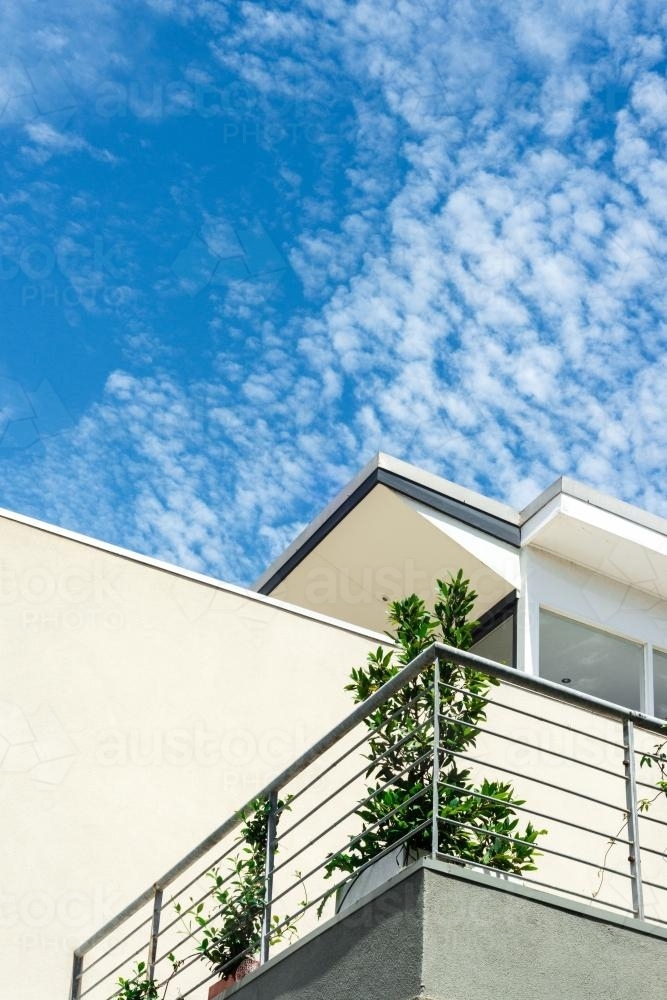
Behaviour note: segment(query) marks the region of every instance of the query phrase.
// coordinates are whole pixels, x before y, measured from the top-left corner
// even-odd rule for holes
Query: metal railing
[[[143,984],[142,998],[202,996],[204,985],[234,971],[244,958],[257,958],[262,964],[294,938],[350,904],[413,857],[415,844],[434,858],[461,863],[462,854],[442,848],[460,838],[489,844],[500,857],[505,846],[516,854],[537,847],[536,871],[475,856],[470,867],[494,878],[510,878],[602,910],[667,926],[667,798],[654,795],[653,771],[638,771],[638,758],[651,753],[664,732],[655,720],[452,648],[436,643],[418,656],[114,918],[75,950],[70,1000],[105,1000],[118,995],[118,976]],[[492,808],[500,803],[482,780],[513,785],[510,826],[489,828],[449,807],[467,795]],[[451,739],[453,727],[464,724],[457,710],[463,700],[484,708],[463,746]],[[253,857],[243,835],[261,807],[263,819],[261,851]],[[496,679],[482,695],[468,689],[469,670]],[[245,936],[232,935],[221,953],[221,927],[234,930],[247,917]],[[543,831],[535,842],[523,840],[517,825],[526,822]],[[412,748],[405,769],[395,770],[404,748]],[[423,779],[405,795],[406,781],[418,772]],[[250,874],[254,897],[248,902],[248,858],[255,864]],[[388,745],[387,735],[395,732],[399,737]],[[655,799],[647,810],[641,802]]]

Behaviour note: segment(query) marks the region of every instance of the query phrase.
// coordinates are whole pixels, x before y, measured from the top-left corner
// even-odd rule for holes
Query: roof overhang
[[[667,601],[667,524],[663,519],[589,489],[571,480],[562,479],[553,487],[525,512],[526,517],[522,527],[522,545],[544,551],[634,588],[647,592]]]
[[[559,478],[521,512],[389,456],[379,453],[269,568],[254,585],[260,592],[378,631],[385,627],[387,602],[415,591],[426,596],[437,578],[462,567],[480,596],[474,612],[478,617],[511,592],[520,589],[519,553],[522,548],[539,550],[667,600],[667,521],[568,478]]]
[[[327,614],[376,630],[386,628],[387,602],[415,592],[425,597],[435,588],[435,580],[461,568],[479,594],[474,613],[477,618],[519,587],[519,516],[510,508],[386,456],[378,455],[334,502],[311,524],[256,584],[260,592]]]

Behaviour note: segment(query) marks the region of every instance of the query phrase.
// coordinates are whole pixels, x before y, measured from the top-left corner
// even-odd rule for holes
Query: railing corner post
[[[440,769],[440,678],[439,659],[437,655],[434,661],[433,684],[433,771],[432,806],[431,856],[434,860],[437,856],[439,845],[439,791]]]
[[[83,955],[78,955],[75,951],[73,958],[73,963],[70,1000],[80,1000],[81,992],[83,969]]]
[[[627,716],[623,721],[623,739],[625,756],[624,763],[627,815],[628,843],[634,917],[644,919],[643,887],[641,869],[641,852],[639,834],[639,814],[637,802],[637,787],[635,753],[634,728],[633,722]]]
[[[151,981],[154,977],[157,952],[163,894],[163,890],[156,884],[154,893],[153,910],[151,925],[151,932],[149,944],[147,965],[148,967],[148,977]]]
[[[268,819],[265,857],[264,896],[264,907],[262,923],[260,946],[260,964],[264,964],[268,961],[270,953],[273,886],[273,877],[276,846],[278,811],[278,790],[274,788],[269,795],[269,812]]]

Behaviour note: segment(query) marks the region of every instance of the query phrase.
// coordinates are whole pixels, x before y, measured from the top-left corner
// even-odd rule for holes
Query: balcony
[[[657,768],[641,767],[665,734],[657,721],[443,645],[432,645],[358,708],[75,952],[70,1000],[106,1000],[119,994],[119,976],[128,983],[122,995],[137,1000],[184,998],[241,991],[246,998],[431,998],[546,997],[604,998],[632,996],[649,1000],[663,995],[667,929],[667,799],[656,791]],[[473,704],[479,717],[474,727],[462,721],[461,706]],[[496,810],[507,822],[485,826]],[[174,802],[175,821],[188,802]],[[465,811],[471,800],[487,809]],[[494,681],[477,686],[480,674]]]

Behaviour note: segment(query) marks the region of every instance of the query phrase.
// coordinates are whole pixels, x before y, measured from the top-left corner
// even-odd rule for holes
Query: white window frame
[[[653,717],[655,703],[654,702],[653,644],[645,640],[602,626],[598,623],[582,617],[570,614],[548,604],[538,602],[538,612],[535,625],[536,631],[536,639],[535,648],[537,652],[535,674],[540,677],[539,647],[540,639],[540,620],[541,612],[545,611],[563,619],[574,622],[619,639],[624,640],[642,648],[642,671],[640,679],[640,712],[645,715]]]
[[[653,718],[657,719],[664,725],[666,720],[655,716],[655,674],[653,662],[653,649],[667,657],[667,648],[664,648],[657,644],[653,643],[651,647],[651,713]]]

